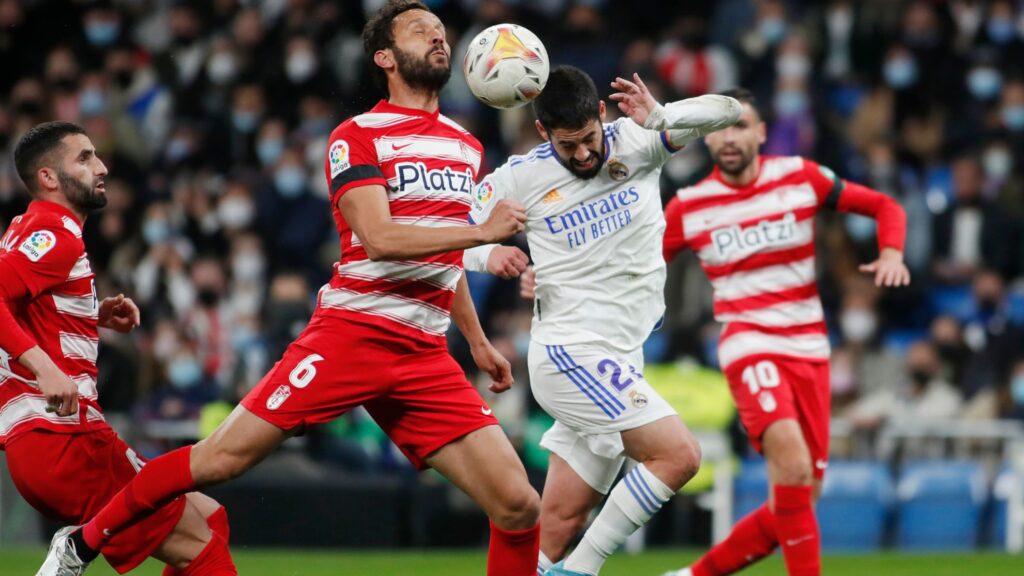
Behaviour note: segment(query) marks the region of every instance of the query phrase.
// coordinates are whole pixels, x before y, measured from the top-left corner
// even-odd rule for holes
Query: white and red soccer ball
[[[547,82],[550,66],[547,51],[537,36],[524,27],[513,24],[498,24],[483,30],[470,43],[463,64],[463,69],[468,86],[476,97],[486,104],[496,108],[515,108],[526,104],[538,96]]]

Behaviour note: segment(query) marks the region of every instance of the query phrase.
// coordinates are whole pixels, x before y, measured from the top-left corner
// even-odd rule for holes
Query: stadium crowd
[[[458,64],[468,41],[485,26],[510,20],[528,26],[545,42],[554,63],[576,64],[607,89],[614,76],[638,71],[660,100],[667,101],[742,85],[754,91],[770,122],[765,154],[801,154],[898,199],[909,215],[906,260],[914,275],[912,288],[882,294],[856,268],[876,251],[872,220],[826,213],[817,222],[829,257],[819,259],[820,283],[834,347],[832,374],[834,413],[862,429],[874,429],[891,419],[1024,418],[1024,160],[1024,5],[1010,0],[813,1],[747,0],[677,3],[654,0],[435,0],[427,2],[446,21]],[[82,123],[110,169],[107,208],[87,221],[85,237],[101,295],[128,294],[142,307],[142,329],[129,336],[102,331],[99,362],[101,401],[107,415],[137,425],[136,444],[153,453],[167,447],[142,433],[146,424],[215,419],[254,385],[306,323],[318,288],[328,279],[339,251],[324,171],[326,138],[339,122],[372,106],[379,97],[368,78],[359,31],[377,0],[70,0],[0,0],[0,231],[28,204],[11,158],[13,143],[31,126],[51,118]],[[516,282],[475,275],[470,280],[485,328],[516,367],[518,389],[494,407],[514,440],[536,435],[536,412],[525,385],[531,306],[519,297]],[[648,343],[649,364],[688,356],[714,368],[717,327],[711,322],[710,289],[692,256],[671,265],[666,324]],[[500,113],[475,101],[456,68],[442,98],[442,109],[483,141],[491,168],[539,143],[529,108]],[[356,411],[309,441],[315,455],[360,471],[403,465],[365,415]],[[702,147],[695,144],[668,163],[662,182],[663,201],[711,168]],[[468,349],[454,333],[451,346],[469,369]]]

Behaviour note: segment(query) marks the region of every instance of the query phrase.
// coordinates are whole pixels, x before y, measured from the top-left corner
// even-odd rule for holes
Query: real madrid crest
[[[613,158],[608,161],[608,173],[612,180],[619,181],[625,180],[629,175],[629,170],[625,164],[616,159]]]

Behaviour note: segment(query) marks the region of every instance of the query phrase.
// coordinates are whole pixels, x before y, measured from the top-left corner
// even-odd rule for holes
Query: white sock
[[[674,493],[671,489],[649,472],[643,464],[639,464],[617,483],[599,514],[585,534],[582,540],[565,562],[565,569],[592,575],[597,575],[606,559],[635,531],[650,519]]]
[[[537,576],[544,576],[545,572],[553,566],[553,562],[541,551],[538,558]]]

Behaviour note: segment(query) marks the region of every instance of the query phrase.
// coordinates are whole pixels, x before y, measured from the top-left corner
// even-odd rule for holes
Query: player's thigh
[[[182,569],[200,554],[214,536],[208,524],[207,519],[219,506],[214,500],[200,493],[189,493],[185,498],[185,504],[182,514],[174,528],[154,551],[151,556],[177,569]]]
[[[623,431],[622,436],[625,453],[631,458],[639,462],[660,461],[670,460],[679,462],[679,467],[692,468],[690,472],[695,473],[700,461],[700,446],[695,437],[678,416],[671,415],[635,428]]]
[[[736,404],[740,420],[747,432],[750,441],[755,450],[763,453],[763,437],[769,426],[778,421],[785,420],[798,420],[798,412],[794,399],[794,390],[793,383],[779,367],[784,364],[784,359],[773,357],[755,357],[738,359],[726,368],[725,373],[732,396]]]
[[[254,414],[242,405],[238,405],[227,418],[210,436],[196,444],[191,450],[191,472],[196,485],[204,486],[223,482],[240,475],[260,462],[290,436],[290,432],[286,431]]]
[[[426,458],[426,463],[438,471],[479,504],[493,521],[504,529],[524,529],[535,525],[539,509],[539,497],[529,483],[524,466],[499,425],[492,425],[475,430],[464,436],[447,444]]]

